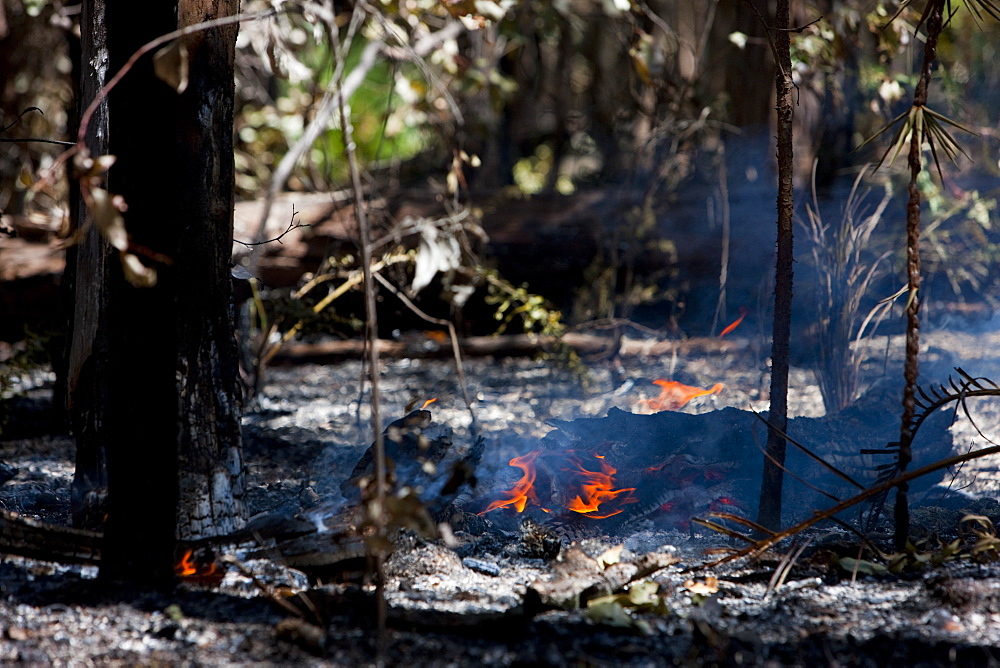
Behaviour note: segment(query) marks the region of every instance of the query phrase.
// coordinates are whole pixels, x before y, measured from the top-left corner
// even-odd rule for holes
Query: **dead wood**
[[[745,350],[749,344],[747,340],[711,337],[700,337],[681,340],[641,340],[624,338],[618,341],[610,337],[571,333],[563,336],[561,341],[582,355],[609,356],[613,354],[631,356],[693,355],[697,354],[735,352]],[[495,336],[473,336],[460,339],[459,345],[464,356],[523,356],[536,355],[553,349],[558,342],[554,337],[519,334]],[[317,363],[322,364],[358,358],[364,354],[365,344],[360,339],[287,345],[272,359],[275,364]],[[427,337],[416,337],[396,341],[378,340],[379,354],[386,357],[405,358],[446,358],[453,355],[449,342]]]
[[[70,564],[98,564],[100,560],[103,536],[100,532],[50,525],[0,508],[0,554],[14,555],[46,561]]]
[[[876,485],[853,497],[823,511],[817,511],[814,516],[787,529],[777,532],[708,565],[709,567],[746,557],[756,556],[785,539],[796,535],[808,528],[824,520],[832,518],[841,512],[887,491],[933,472],[949,468],[968,461],[1000,453],[1000,446],[994,446],[940,460],[891,479],[884,483]],[[704,521],[696,517],[691,520],[705,525]]]

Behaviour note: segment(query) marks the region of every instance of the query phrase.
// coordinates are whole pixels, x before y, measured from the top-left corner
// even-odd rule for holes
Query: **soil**
[[[98,581],[96,567],[59,565],[6,556],[0,564],[0,661],[45,665],[169,664],[452,665],[470,664],[633,665],[984,665],[1000,660],[1000,567],[991,564],[988,541],[979,561],[962,556],[934,564],[945,553],[930,541],[900,574],[886,573],[868,551],[855,569],[849,558],[859,556],[857,536],[829,524],[754,560],[707,567],[706,548],[732,547],[728,539],[693,524],[685,531],[640,522],[625,534],[563,545],[557,560],[526,550],[525,534],[496,528],[456,530],[452,541],[401,534],[385,567],[386,630],[380,635],[373,624],[377,597],[369,583],[318,583],[277,560],[234,553],[221,583],[186,581],[170,592],[129,590]],[[694,400],[682,410],[699,414],[726,406],[766,410],[766,354],[762,341],[734,338],[734,345],[686,359],[631,356],[590,361],[586,380],[552,361],[522,358],[466,360],[465,371],[479,429],[490,447],[521,447],[552,430],[546,421],[603,416],[612,406],[628,410],[659,391],[652,380],[667,377],[704,388],[722,381],[724,391]],[[244,429],[251,512],[288,514],[341,500],[339,489],[370,442],[368,398],[360,389],[361,363],[270,368],[262,394],[248,406]],[[39,371],[23,375],[0,449],[0,460],[17,471],[0,489],[2,506],[54,524],[67,524],[74,443],[69,436],[43,433],[51,373]],[[438,360],[389,359],[383,366],[383,414],[393,420],[431,397],[434,423],[451,427],[455,444],[470,444],[474,427],[452,364]],[[952,366],[961,366],[976,376],[998,377],[990,356],[996,334],[925,333],[925,382],[944,382]],[[990,462],[977,461],[946,477],[945,483],[962,489],[976,513],[1000,517],[995,500],[997,477]],[[985,398],[968,407],[975,421],[961,415],[951,430],[955,451],[983,446],[998,433],[1000,401]],[[636,578],[630,598],[600,599],[601,591],[578,592],[574,584],[637,568],[650,554],[677,562]],[[790,411],[800,417],[824,414],[813,371],[793,367]],[[913,509],[919,531],[952,538],[964,509],[931,507]],[[875,342],[862,368],[866,384],[898,367],[881,353],[902,349],[896,337]],[[572,592],[557,605],[545,593],[558,585]],[[870,538],[886,548],[887,526]],[[770,581],[791,564],[779,587]],[[808,550],[783,561],[808,539]]]

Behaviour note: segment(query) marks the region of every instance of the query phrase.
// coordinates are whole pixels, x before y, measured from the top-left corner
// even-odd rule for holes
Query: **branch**
[[[1000,445],[958,455],[938,461],[894,478],[882,484],[877,485],[826,510],[817,512],[814,516],[784,530],[767,537],[739,551],[705,565],[710,568],[740,558],[758,555],[783,540],[799,533],[823,520],[832,518],[841,512],[879,494],[886,492],[899,485],[936,471],[969,461],[991,455],[1000,454]]]
[[[311,224],[296,223],[295,218],[298,214],[293,205],[292,215],[288,225],[284,232],[274,238],[267,240],[252,242],[244,242],[237,239],[233,239],[234,243],[240,244],[248,249],[255,246],[276,242],[281,243],[282,238],[295,229],[306,228],[312,227]]]
[[[97,93],[82,115],[76,141],[72,146],[59,155],[48,169],[44,177],[36,183],[35,188],[40,188],[50,182],[57,168],[80,151],[86,149],[85,139],[90,120],[102,102],[106,99],[110,92],[124,77],[142,56],[159,46],[175,39],[218,27],[272,17],[284,12],[290,12],[291,8],[286,9],[272,8],[262,12],[224,17],[191,25],[163,35],[145,44],[137,50],[114,76]]]
[[[48,139],[44,138],[0,138],[0,143],[29,143],[33,142],[42,143],[46,143],[72,147],[76,145],[75,142]]]

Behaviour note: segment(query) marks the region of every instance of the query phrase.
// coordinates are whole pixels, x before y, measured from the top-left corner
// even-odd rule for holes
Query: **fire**
[[[580,513],[592,519],[604,519],[623,512],[621,506],[638,501],[632,494],[636,488],[615,489],[614,475],[618,472],[616,468],[605,462],[603,455],[594,455],[599,461],[600,471],[589,471],[572,453],[569,460],[573,467],[563,469],[574,477],[568,484],[568,489],[578,492],[566,506],[568,510]],[[535,459],[542,453],[539,449],[509,461],[509,465],[522,469],[524,475],[511,489],[503,493],[504,498],[491,502],[481,515],[499,508],[511,507],[519,513],[524,511],[529,503],[547,513],[553,513],[551,509],[540,506],[534,484],[536,477]]]
[[[432,398],[427,400],[422,404],[421,409],[422,410],[424,410],[437,401],[437,398]]]
[[[175,574],[180,577],[185,579],[190,582],[196,582],[204,584],[218,584],[222,579],[224,575],[224,571],[217,568],[215,561],[204,563],[194,560],[194,551],[191,549],[186,549],[183,555],[174,567]]]
[[[739,307],[740,314],[738,318],[719,333],[719,338],[723,337],[737,328],[741,323],[749,311],[746,307]]]
[[[523,512],[528,502],[538,503],[537,495],[534,486],[536,471],[534,460],[541,454],[541,450],[535,450],[525,455],[509,459],[509,465],[522,469],[524,474],[511,490],[504,493],[508,498],[494,501],[479,515],[481,515],[501,507],[513,506],[518,513]]]
[[[191,560],[194,551],[188,548],[179,562],[174,567],[176,574],[181,577],[187,577],[195,575],[197,572],[197,568]]]
[[[659,379],[652,382],[662,388],[660,394],[657,398],[639,400],[638,405],[644,407],[653,412],[668,410],[678,410],[687,404],[691,399],[702,396],[716,394],[723,390],[725,386],[721,383],[717,383],[710,388],[706,389],[685,385],[676,381]]]
[[[604,519],[622,512],[622,508],[617,508],[609,512],[605,510],[602,514],[590,514],[597,512],[602,504],[614,501],[620,497],[625,497],[615,505],[623,505],[636,502],[638,499],[631,495],[635,488],[614,489],[614,475],[618,470],[604,461],[604,457],[600,455],[595,455],[600,461],[601,472],[585,470],[580,462],[575,462],[578,468],[577,472],[581,475],[584,481],[581,485],[581,494],[575,497],[567,506],[569,510],[584,514],[593,519]]]

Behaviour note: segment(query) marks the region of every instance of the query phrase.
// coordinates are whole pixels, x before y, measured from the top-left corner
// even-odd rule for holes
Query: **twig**
[[[77,141],[69,148],[58,156],[35,185],[36,190],[48,184],[54,177],[56,170],[70,158],[86,148],[85,140],[91,118],[110,92],[124,77],[142,56],[159,46],[173,40],[207,30],[248,21],[269,18],[283,12],[293,11],[291,7],[286,9],[274,8],[252,14],[241,14],[223,17],[191,25],[163,35],[141,46],[112,78],[99,90],[82,115],[77,135]]]
[[[369,554],[374,563],[376,610],[376,663],[381,664],[384,658],[387,606],[383,568],[385,556],[383,549],[372,545],[383,543],[386,539],[387,526],[386,487],[387,466],[381,416],[377,311],[370,245],[370,230],[353,136],[352,121],[346,109],[343,82],[339,81],[341,88],[340,94],[336,96],[344,144],[355,200],[354,210],[358,226],[367,319],[366,336],[369,371],[371,418],[371,426],[374,433],[373,448],[375,464],[374,497],[366,502],[367,518],[373,525],[375,534],[369,544]],[[330,31],[333,41],[333,50],[337,63],[337,71],[343,72],[345,54],[341,49],[337,26],[334,22]]]
[[[290,177],[293,169],[307,149],[311,147],[324,129],[344,98],[350,98],[360,87],[367,75],[377,62],[377,57],[381,46],[376,40],[366,46],[350,75],[345,78],[343,72],[345,60],[342,54],[337,54],[337,65],[314,117],[306,127],[301,137],[289,148],[273,171],[265,199],[255,238],[259,239],[263,237],[269,215],[275,199]],[[340,48],[349,48],[364,19],[364,13],[359,6],[355,6],[345,39]],[[340,44],[338,28],[335,24],[329,33]]]
[[[460,386],[466,406],[472,418],[473,432],[477,431],[477,419],[468,393],[460,347],[454,323],[449,320],[436,318],[425,313],[405,295],[380,274],[375,274],[374,277],[385,287],[404,303],[414,314],[428,322],[442,326],[446,326],[448,330]],[[473,433],[473,440],[476,434]]]
[[[66,146],[76,146],[75,142],[48,139],[44,138],[0,138],[0,143],[45,143]]]
[[[943,459],[914,470],[872,487],[857,495],[823,511],[818,511],[814,516],[786,529],[764,538],[753,545],[738,551],[723,558],[705,565],[707,567],[712,567],[738,559],[758,555],[786,538],[793,536],[824,520],[832,518],[839,513],[879,494],[886,492],[897,486],[936,471],[972,460],[1000,453],[1000,445]]]
[[[34,142],[70,146],[75,146],[74,142],[55,140],[43,138],[0,138],[0,143],[29,143]],[[38,107],[32,106],[25,109],[19,114],[17,118],[8,125],[0,129],[0,133],[6,132],[17,125],[25,115],[32,111],[36,111],[44,117],[44,112]]]
[[[276,242],[281,243],[281,239],[293,230],[303,228],[307,228],[312,226],[311,224],[295,223],[295,217],[300,213],[296,211],[293,203],[292,214],[287,227],[283,232],[276,237],[268,240],[249,242],[244,242],[237,239],[233,239],[234,243],[242,245],[248,249],[255,246]]]

